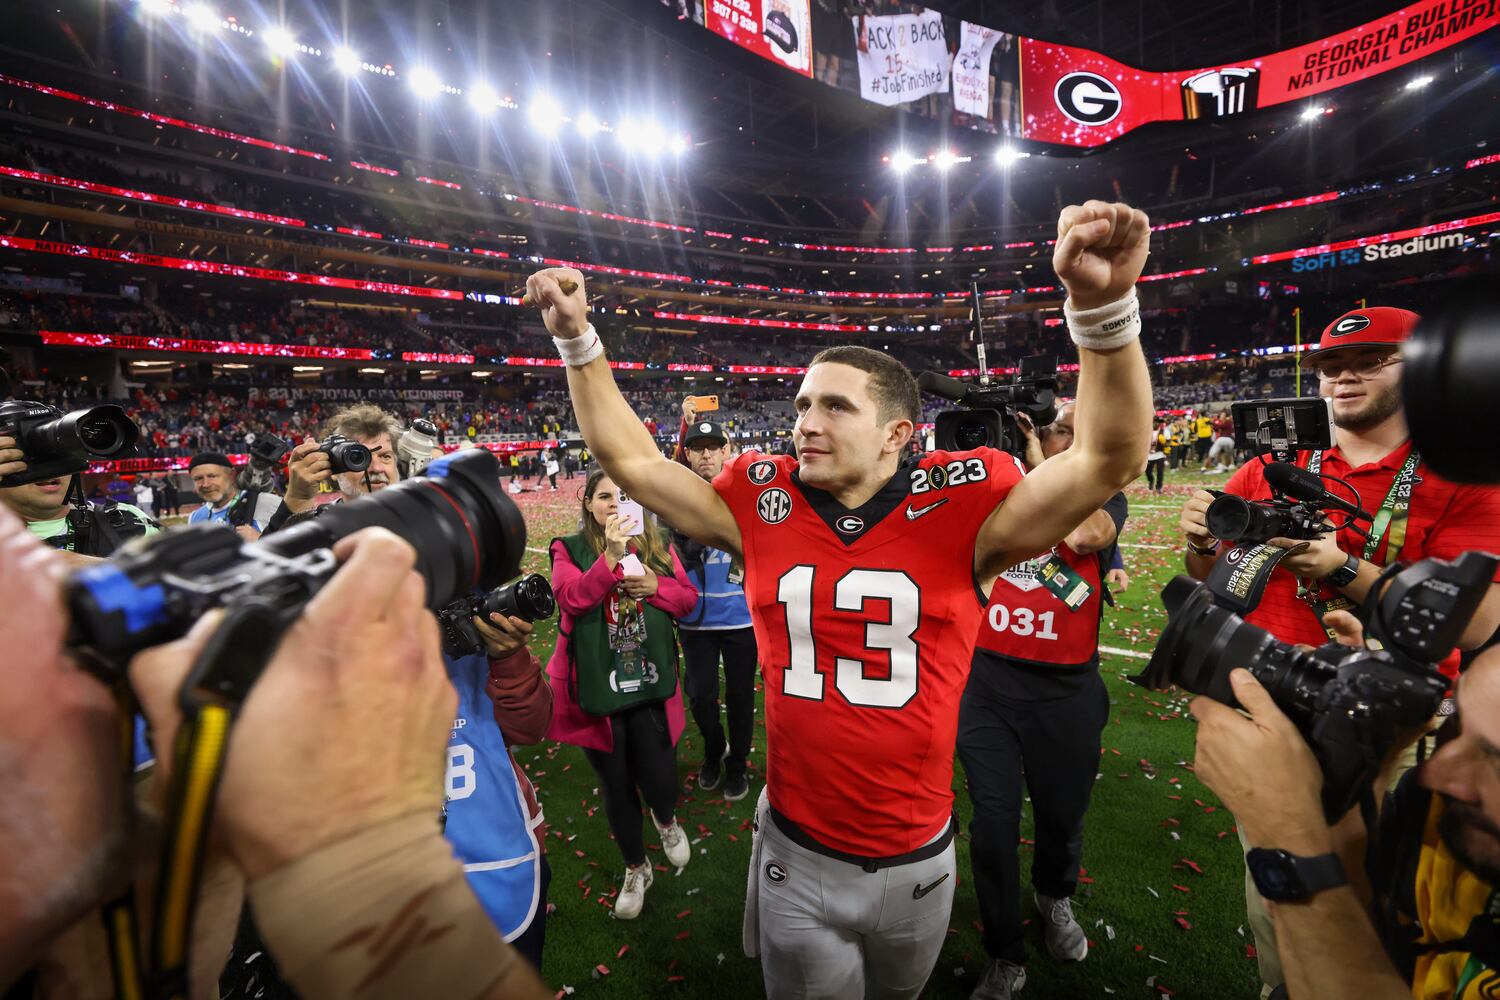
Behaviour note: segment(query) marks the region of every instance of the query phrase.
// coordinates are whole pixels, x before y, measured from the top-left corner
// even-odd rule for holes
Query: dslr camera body
[[[25,471],[0,478],[0,488],[9,488],[84,472],[90,459],[115,459],[131,454],[140,432],[121,406],[109,404],[64,413],[56,407],[38,401],[8,400],[0,403],[0,433],[13,438],[23,453],[28,467]]]
[[[1161,592],[1170,620],[1144,672],[1128,679],[1154,691],[1174,685],[1237,707],[1228,677],[1232,668],[1248,668],[1295,724],[1315,755],[1323,774],[1322,802],[1327,820],[1334,823],[1360,801],[1402,728],[1420,725],[1438,713],[1449,683],[1434,665],[1451,651],[1489,588],[1499,558],[1485,553],[1467,552],[1455,560],[1425,559],[1409,566],[1390,566],[1376,584],[1363,615],[1367,638],[1377,639],[1380,648],[1356,648],[1330,643],[1309,651],[1283,642],[1215,603],[1210,588],[1184,575],[1176,576]]]
[[[1008,383],[982,381],[978,384],[965,382],[936,372],[922,372],[917,379],[921,391],[958,403],[959,409],[941,411],[936,418],[935,443],[937,450],[964,451],[987,446],[1023,457],[1027,441],[1016,417],[1023,412],[1038,430],[1056,419],[1057,366],[1055,357],[1035,356],[1022,359],[1018,371]]]
[[[329,456],[331,474],[356,473],[365,471],[371,463],[372,455],[365,445],[339,434],[333,434],[321,441],[318,449]]]
[[[556,611],[555,597],[547,579],[539,574],[530,574],[487,593],[473,594],[455,601],[437,612],[444,653],[455,658],[482,652],[484,648],[483,641],[471,619],[476,616],[486,621],[492,613],[513,616],[531,622],[551,617]]]

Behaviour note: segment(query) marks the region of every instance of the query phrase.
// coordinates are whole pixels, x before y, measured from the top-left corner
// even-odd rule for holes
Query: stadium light
[[[500,98],[494,89],[484,82],[476,82],[469,87],[468,92],[469,102],[476,112],[488,113],[500,104]]]
[[[1002,167],[1009,167],[1021,159],[1028,157],[1030,154],[1008,145],[1003,145],[996,150],[995,157],[996,163]]]
[[[562,108],[556,100],[546,94],[535,94],[527,104],[527,117],[533,128],[545,134],[552,134],[560,127],[565,116]]]
[[[222,23],[222,19],[214,10],[204,3],[191,3],[184,7],[182,12],[192,31],[199,32],[205,32],[217,29]]]
[[[443,83],[432,70],[425,67],[418,67],[411,71],[408,77],[410,86],[416,95],[424,99],[434,97],[441,93],[444,89]]]
[[[620,141],[629,151],[655,157],[666,143],[666,137],[661,127],[654,122],[646,121],[634,121],[622,125],[617,131]]]
[[[585,136],[591,136],[603,130],[604,126],[599,120],[590,113],[584,112],[577,117],[575,124],[579,133]]]
[[[335,67],[338,71],[346,75],[354,75],[362,69],[362,61],[359,55],[346,45],[341,45],[333,51],[332,60]]]
[[[692,145],[690,138],[685,135],[679,134],[674,137],[672,141],[672,150],[675,155],[682,156],[690,152]]]
[[[288,57],[297,51],[298,47],[296,37],[284,26],[277,25],[266,29],[263,33],[263,39],[267,47],[273,55],[280,57]]]
[[[147,14],[154,15],[164,15],[170,13],[173,9],[173,3],[168,0],[141,0],[140,6]]]
[[[1404,89],[1410,91],[1424,88],[1433,82],[1433,77],[1424,75],[1414,78],[1406,83]]]
[[[1319,105],[1312,105],[1302,110],[1299,116],[1302,121],[1309,122],[1330,113],[1330,109]]]
[[[956,155],[950,150],[945,149],[934,155],[933,162],[935,167],[941,172],[946,172],[952,168],[957,161]]]
[[[906,152],[902,150],[892,154],[890,158],[890,163],[893,170],[899,174],[904,174],[914,163],[919,162]]]

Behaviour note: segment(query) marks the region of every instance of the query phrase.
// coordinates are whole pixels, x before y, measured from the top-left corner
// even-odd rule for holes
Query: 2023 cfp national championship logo
[[[792,507],[792,500],[786,489],[772,488],[761,493],[757,502],[757,510],[759,515],[766,523],[774,525],[784,521],[791,511]]]
[[[1054,98],[1058,108],[1070,119],[1077,123],[1088,126],[1101,126],[1114,120],[1123,108],[1123,98],[1117,86],[1109,80],[1095,73],[1079,71],[1067,74],[1059,79],[1054,89]]]

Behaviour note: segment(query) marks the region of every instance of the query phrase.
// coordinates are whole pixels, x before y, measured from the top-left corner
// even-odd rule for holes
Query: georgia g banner
[[[888,107],[947,90],[951,58],[947,46],[940,12],[926,9],[923,13],[857,17],[851,24],[855,32],[861,93],[864,99]]]
[[[811,78],[813,65],[813,48],[809,0],[707,0],[704,13],[704,24],[715,33],[754,53]]]
[[[1273,54],[1220,66],[1174,72],[1151,72],[1135,69],[1094,51],[1023,38],[1020,43],[1023,138],[1081,147],[1099,146],[1149,122],[1222,118],[1311,96],[1378,75],[1427,56],[1500,24],[1500,0],[1422,0],[1344,33]]]

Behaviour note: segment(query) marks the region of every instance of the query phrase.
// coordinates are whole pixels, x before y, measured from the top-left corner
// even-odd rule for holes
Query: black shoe
[[[706,760],[699,769],[697,781],[699,788],[706,790],[711,790],[719,787],[722,777],[722,768],[721,759],[714,759],[710,761]]]
[[[724,794],[725,801],[737,801],[744,798],[748,794],[749,786],[747,773],[739,772],[728,776],[725,783]]]

